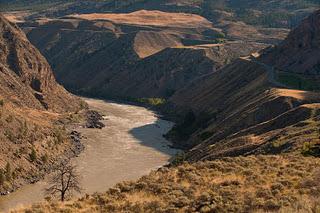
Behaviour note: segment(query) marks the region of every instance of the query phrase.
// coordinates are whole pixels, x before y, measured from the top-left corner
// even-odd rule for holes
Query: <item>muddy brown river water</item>
[[[87,138],[82,140],[85,146],[85,150],[76,158],[72,160],[77,165],[79,174],[81,174],[81,183],[84,193],[104,192],[110,187],[121,181],[130,180],[134,180],[167,163],[172,156],[179,151],[169,147],[170,143],[161,136],[169,131],[173,123],[158,118],[155,113],[143,107],[114,103],[101,100],[91,99],[85,99],[88,103],[90,108],[98,111],[105,115],[104,123],[106,127],[102,129],[88,129],[82,128],[76,129]],[[44,196],[43,192],[46,187],[45,180],[32,185],[28,185],[7,196],[0,197],[0,212],[6,212],[10,209],[17,208],[39,202],[43,201]]]

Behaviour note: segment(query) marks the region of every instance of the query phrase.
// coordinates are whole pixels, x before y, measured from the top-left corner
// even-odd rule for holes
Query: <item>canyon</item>
[[[171,0],[149,1],[142,0],[118,1],[109,0],[95,1],[30,1],[29,5],[19,0],[12,3],[3,1],[4,14],[1,18],[0,91],[1,122],[3,134],[0,166],[1,192],[13,191],[29,183],[36,183],[3,199],[4,211],[23,203],[23,198],[33,190],[41,190],[45,181],[37,182],[50,172],[50,164],[57,160],[59,156],[77,157],[71,161],[79,167],[87,195],[79,195],[66,202],[43,201],[43,196],[30,198],[20,210],[16,208],[13,212],[197,212],[317,212],[320,207],[318,198],[320,194],[319,175],[320,138],[319,49],[320,17],[319,2],[311,0],[294,1],[251,1]],[[92,115],[106,118],[100,122],[97,129],[91,129],[84,123],[91,111]],[[78,145],[74,145],[70,131],[80,132],[81,139]],[[55,81],[76,95],[102,99],[78,98],[67,91]],[[172,122],[162,120],[160,114]],[[76,146],[84,147],[75,151]]]

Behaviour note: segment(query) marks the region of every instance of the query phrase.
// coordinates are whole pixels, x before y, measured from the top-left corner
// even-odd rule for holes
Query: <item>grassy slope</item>
[[[185,163],[176,167],[168,168],[162,168],[135,182],[128,182],[119,184],[105,193],[85,197],[73,202],[61,203],[45,203],[25,209],[24,212],[196,212],[259,212],[270,211],[295,212],[299,210],[303,212],[320,211],[320,202],[316,198],[320,195],[319,172],[320,160],[312,158],[281,156],[252,156],[246,157],[226,158],[219,160],[195,163],[191,164]]]

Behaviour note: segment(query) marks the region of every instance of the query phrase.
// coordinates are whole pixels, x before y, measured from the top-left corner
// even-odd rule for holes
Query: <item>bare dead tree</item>
[[[76,192],[80,193],[81,189],[79,180],[79,176],[76,171],[76,167],[75,166],[71,164],[70,160],[66,161],[64,161],[55,166],[53,173],[49,180],[49,183],[50,187],[46,189],[46,193],[48,196],[55,197],[59,197],[62,202],[68,197],[66,196],[72,196],[74,192]]]

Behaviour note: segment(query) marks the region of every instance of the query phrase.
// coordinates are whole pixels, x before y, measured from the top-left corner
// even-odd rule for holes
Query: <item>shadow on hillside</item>
[[[158,151],[168,155],[170,156],[174,156],[179,150],[177,149],[171,148],[171,143],[166,140],[163,136],[163,134],[164,134],[171,129],[171,125],[170,122],[164,120],[158,119],[157,120],[157,121],[151,124],[149,124],[131,129],[129,133],[137,139],[142,146],[150,147]]]

